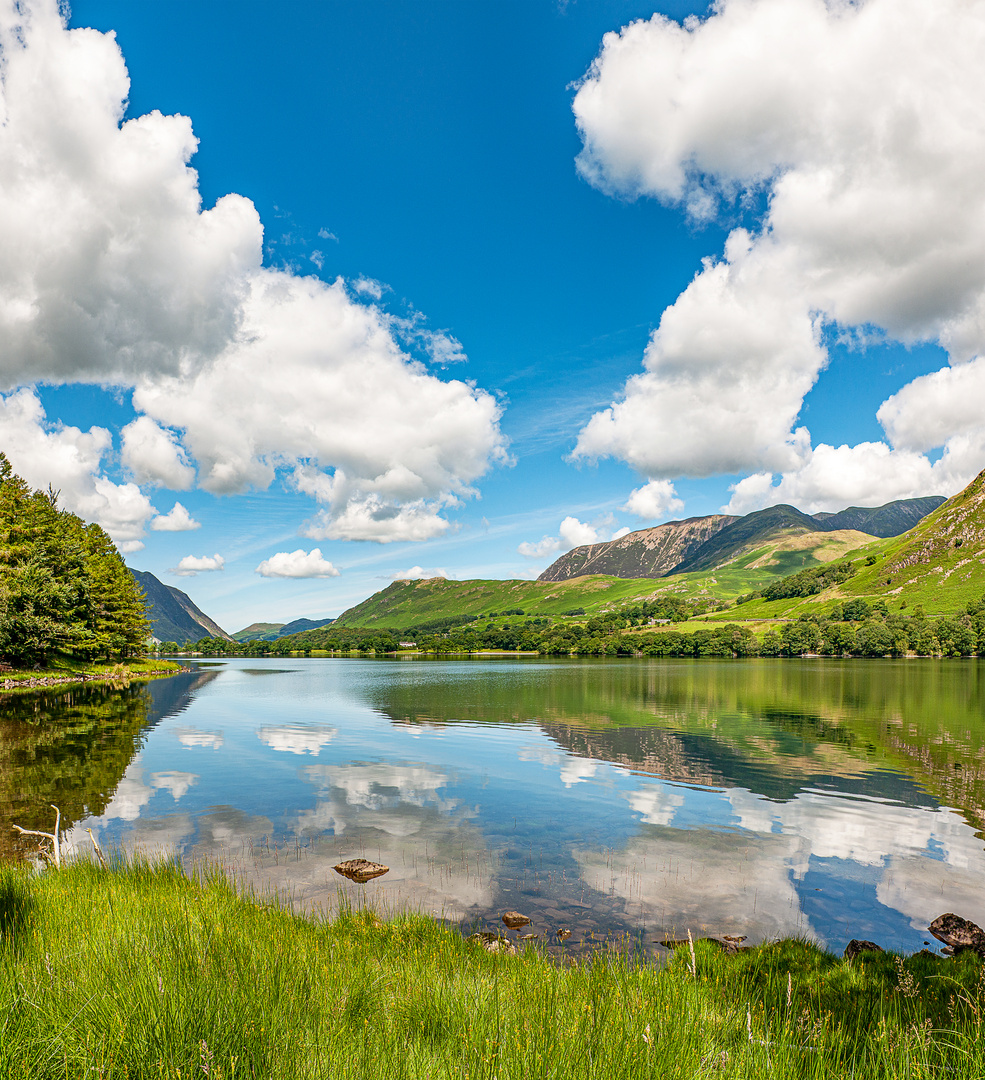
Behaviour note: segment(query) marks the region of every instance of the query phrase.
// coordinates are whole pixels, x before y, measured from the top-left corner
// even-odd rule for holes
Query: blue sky
[[[540,0],[485,3],[74,3],[67,27],[116,33],[113,40],[69,34],[38,0],[18,38],[9,11],[3,17],[10,160],[52,182],[39,185],[0,171],[0,357],[6,397],[0,436],[16,468],[35,484],[51,478],[73,510],[106,524],[133,564],[179,586],[229,631],[253,621],[332,616],[406,572],[466,577],[534,576],[568,546],[674,518],[790,501],[810,511],[960,489],[985,463],[978,356],[985,285],[975,175],[981,123],[952,104],[974,99],[979,75],[966,50],[980,28],[970,13],[871,0],[846,16],[815,0],[741,0],[719,6]],[[121,53],[131,80],[125,117],[111,116]],[[153,114],[188,116],[198,143],[185,171],[188,138]],[[138,120],[140,138],[122,139],[118,120]],[[60,76],[31,80],[57,53]]]

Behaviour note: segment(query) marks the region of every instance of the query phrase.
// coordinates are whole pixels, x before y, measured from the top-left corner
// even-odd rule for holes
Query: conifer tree
[[[47,492],[34,491],[14,472],[6,456],[0,452],[0,659],[21,665],[44,662],[52,652],[81,658],[108,657],[128,658],[143,653],[148,630],[142,593],[107,534],[96,524],[86,524],[75,515],[58,509],[58,494],[50,486]]]

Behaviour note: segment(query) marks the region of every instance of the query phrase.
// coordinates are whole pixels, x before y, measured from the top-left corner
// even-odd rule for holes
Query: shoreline
[[[168,677],[192,670],[177,663],[165,667],[146,669],[135,669],[119,664],[114,669],[58,673],[45,673],[31,674],[23,673],[21,677],[5,672],[0,679],[0,691],[34,690],[65,686],[87,684],[93,682],[126,682],[147,681],[158,678]]]

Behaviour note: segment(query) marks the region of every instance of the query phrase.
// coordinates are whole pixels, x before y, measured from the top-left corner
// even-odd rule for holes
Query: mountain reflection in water
[[[535,933],[571,926],[576,935],[629,933],[648,946],[666,933],[742,933],[752,940],[803,933],[839,950],[852,936],[911,951],[923,947],[927,923],[947,909],[984,923],[985,702],[978,661],[357,661],[231,661],[137,689],[98,688],[5,701],[0,726],[0,778],[5,821],[50,829],[49,802],[61,806],[75,844],[92,828],[102,843],[197,860],[219,859],[245,882],[289,894],[298,905],[332,909],[342,895],[388,907],[415,905],[461,922],[492,920],[509,907],[531,914]],[[389,864],[391,873],[364,886],[341,880],[330,868],[355,855]]]

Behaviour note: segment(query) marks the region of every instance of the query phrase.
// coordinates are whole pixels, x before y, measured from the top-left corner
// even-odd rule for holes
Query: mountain
[[[731,522],[727,527],[718,532],[668,572],[673,575],[696,572],[710,571],[777,536],[828,531],[822,524],[790,505],[780,504],[747,515]]]
[[[784,503],[740,517],[720,515],[689,519],[631,533],[607,543],[578,547],[560,557],[540,575],[539,581],[562,581],[589,574],[601,574],[629,578],[658,578],[687,573],[707,573],[770,546],[769,565],[779,566],[777,552],[797,549],[799,562],[823,562],[842,553],[811,553],[806,549],[830,547],[821,533],[838,533],[842,551],[865,544],[871,537],[890,538],[906,532],[945,501],[939,495],[897,501],[878,507],[850,507],[837,513],[820,513],[810,516]],[[816,543],[801,538],[818,533]],[[756,566],[768,565],[757,560]]]
[[[712,515],[665,523],[655,527],[636,531],[610,542],[577,547],[559,558],[539,576],[538,581],[554,582],[591,574],[597,574],[628,578],[658,578],[664,576],[717,533],[740,519],[727,515]]]
[[[160,641],[174,641],[181,644],[187,640],[196,641],[206,636],[232,641],[232,637],[199,609],[184,592],[162,583],[152,573],[130,570],[146,597],[147,614],[153,636]]]
[[[824,528],[830,530],[852,529],[882,538],[895,537],[913,528],[925,517],[945,502],[944,496],[929,496],[906,500],[898,500],[876,508],[850,507],[837,513],[818,513],[813,515],[814,519],[822,523]]]
[[[285,624],[273,623],[255,623],[235,633],[232,638],[241,643],[257,640],[271,641],[308,630],[316,629],[330,624],[335,620],[331,618],[315,620],[300,618]]]
[[[256,622],[231,635],[235,641],[242,643],[254,640],[273,640],[274,637],[279,636],[279,632],[284,624],[278,623]]]

